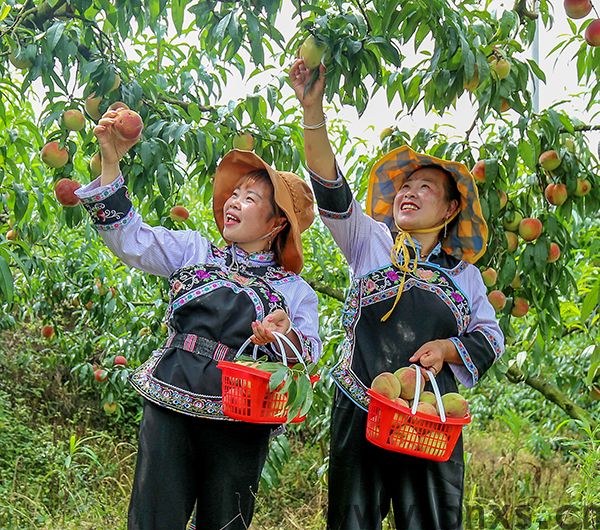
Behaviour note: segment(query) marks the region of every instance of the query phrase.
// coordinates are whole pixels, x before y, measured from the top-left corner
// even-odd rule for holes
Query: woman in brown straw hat
[[[220,359],[230,360],[248,337],[274,360],[278,354],[272,343],[275,331],[285,334],[307,361],[317,361],[322,347],[318,334],[317,296],[308,284],[298,276],[303,264],[300,234],[313,222],[313,197],[309,187],[295,174],[276,171],[253,152],[234,150],[224,156],[215,173],[213,205],[216,224],[228,244],[220,249],[195,230],[172,230],[146,225],[133,208],[119,168],[119,159],[137,142],[124,140],[113,131],[115,112],[107,112],[95,129],[102,155],[102,175],[77,193],[108,247],[128,265],[156,275],[169,277],[170,299],[166,317],[170,333],[167,342],[130,376],[131,383],[144,399],[144,411],[140,429],[136,471],[129,511],[128,528],[147,530],[184,529],[196,504],[199,529],[246,529],[251,521],[260,474],[266,458],[272,426],[231,421],[222,412],[221,372],[216,366]]]
[[[322,103],[325,83],[323,65],[317,82],[305,93],[310,73],[300,59],[290,70],[290,79],[304,111],[305,151],[320,214],[348,261],[353,276],[342,318],[345,334],[338,361],[331,372],[337,387],[332,416],[329,474],[328,528],[335,530],[379,529],[392,504],[397,529],[448,530],[462,528],[463,468],[462,439],[458,442],[448,461],[437,462],[382,449],[366,440],[365,432],[370,398],[366,392],[375,376],[416,363],[433,374],[442,393],[457,392],[457,381],[471,388],[503,352],[503,337],[478,269],[472,265],[486,250],[487,231],[473,178],[464,165],[413,152],[408,146],[394,150],[375,163],[370,172],[366,214],[354,198],[341,172],[328,139]]]

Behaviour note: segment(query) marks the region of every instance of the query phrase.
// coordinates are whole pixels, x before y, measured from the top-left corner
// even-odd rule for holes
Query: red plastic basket
[[[288,421],[289,408],[287,405],[288,393],[275,390],[269,391],[269,383],[272,373],[261,370],[257,368],[230,361],[220,361],[216,366],[222,370],[222,408],[225,415],[234,419],[252,423],[269,423],[273,424],[292,423],[299,423],[305,421],[306,415],[300,416],[299,415]],[[318,375],[312,375],[309,380],[313,384],[320,379]],[[249,340],[238,351],[236,358],[246,346]],[[299,352],[295,352],[298,359],[303,363]],[[287,366],[284,350],[281,356]]]
[[[370,397],[366,429],[366,437],[372,443],[385,449],[435,461],[447,461],[450,457],[460,435],[463,426],[471,422],[469,413],[463,418],[446,418],[440,396],[432,373],[428,372],[437,397],[440,410],[440,417],[430,415],[420,412],[415,412],[410,408],[401,405],[370,389],[367,392]],[[418,376],[417,389],[421,389]],[[414,401],[418,401],[418,391]]]

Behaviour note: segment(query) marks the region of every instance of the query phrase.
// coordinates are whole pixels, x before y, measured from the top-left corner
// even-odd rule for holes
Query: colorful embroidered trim
[[[116,192],[120,188],[124,185],[124,178],[121,173],[113,182],[107,185],[106,189],[96,194],[89,197],[85,197],[79,198],[83,204],[89,203],[98,202],[105,199]]]
[[[366,411],[371,400],[367,394],[367,388],[352,371],[351,368],[355,338],[355,334],[354,329],[360,317],[360,306],[359,302],[360,286],[360,281],[353,281],[350,287],[342,315],[342,324],[345,330],[345,336],[341,344],[340,361],[331,369],[331,374],[334,381],[347,396],[358,406]]]
[[[257,320],[262,320],[265,314],[264,307],[260,298],[255,291],[249,288],[241,287],[230,281],[224,280],[214,280],[181,296],[172,302],[171,306],[173,311],[181,307],[191,301],[220,287],[227,287],[237,294],[243,292],[247,294],[252,301],[255,307],[257,316]]]
[[[504,350],[501,345],[498,341],[495,336],[486,329],[480,326],[476,326],[472,331],[473,332],[477,331],[483,335],[489,344],[493,351],[495,355],[495,359],[497,359],[503,354]]]
[[[465,366],[472,376],[473,385],[477,384],[478,378],[478,370],[476,366],[472,360],[467,350],[461,340],[455,337],[450,337],[449,340],[455,345],[458,352]]]
[[[467,268],[469,264],[468,263],[464,261],[460,261],[458,265],[452,269],[444,269],[446,273],[450,276],[456,276],[462,273]]]
[[[128,224],[133,219],[134,215],[134,210],[132,207],[127,214],[121,219],[114,223],[108,225],[104,225],[95,223],[96,228],[101,231],[105,231],[116,230]]]
[[[336,163],[336,172],[337,176],[336,180],[332,180],[326,179],[322,177],[313,171],[309,167],[308,169],[309,175],[312,180],[324,187],[331,189],[342,187],[344,183],[343,175],[339,169]]]
[[[178,388],[158,380],[152,375],[155,368],[162,357],[164,350],[156,350],[151,357],[129,376],[129,381],[139,394],[152,402],[171,410],[195,417],[206,417],[227,420],[222,411],[222,400],[220,396],[206,396],[189,392]]]
[[[438,270],[432,270],[421,267],[415,271],[415,276],[411,275],[406,281],[404,287],[405,292],[414,287],[434,293],[445,303],[452,312],[456,320],[459,334],[465,333],[470,317],[470,310],[468,301],[462,293],[455,289],[453,283],[449,282]],[[388,266],[360,278],[363,295],[360,302],[362,306],[368,306],[396,296],[398,287],[400,283],[400,276],[393,267]]]
[[[320,216],[322,217],[334,219],[344,219],[348,218],[352,215],[353,209],[353,202],[351,202],[349,208],[344,212],[334,212],[319,208],[318,209]]]

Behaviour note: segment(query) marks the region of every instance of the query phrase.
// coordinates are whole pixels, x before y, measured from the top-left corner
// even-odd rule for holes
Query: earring
[[[443,240],[445,240],[447,236],[447,227],[448,223],[446,221],[444,224],[444,231]]]

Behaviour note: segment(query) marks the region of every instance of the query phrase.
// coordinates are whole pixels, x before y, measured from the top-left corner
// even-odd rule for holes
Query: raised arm
[[[335,157],[328,137],[323,106],[323,100],[325,84],[325,67],[320,64],[319,76],[309,90],[306,89],[313,74],[311,70],[307,69],[302,59],[297,59],[290,71],[290,79],[296,95],[304,110],[304,132],[305,154],[308,167],[315,173],[327,180],[336,180],[337,176],[335,165]]]
[[[302,59],[297,59],[290,71],[290,79],[298,99],[304,110],[304,125],[305,155],[320,216],[332,235],[354,273],[360,275],[376,267],[386,263],[389,259],[389,251],[393,242],[388,229],[365,214],[354,198],[350,188],[336,162],[334,153],[328,137],[323,110],[323,99],[325,84],[325,67],[321,65],[318,79],[308,88],[313,73],[306,68]]]
[[[152,274],[166,276],[185,265],[204,261],[209,247],[208,241],[197,232],[192,230],[169,230],[163,227],[153,227],[143,222],[140,216],[133,208],[119,165],[120,160],[140,138],[127,140],[115,132],[114,123],[118,113],[114,111],[107,111],[94,130],[99,142],[102,159],[102,174],[95,181],[76,191],[76,195],[80,198],[107,246],[126,264]]]

